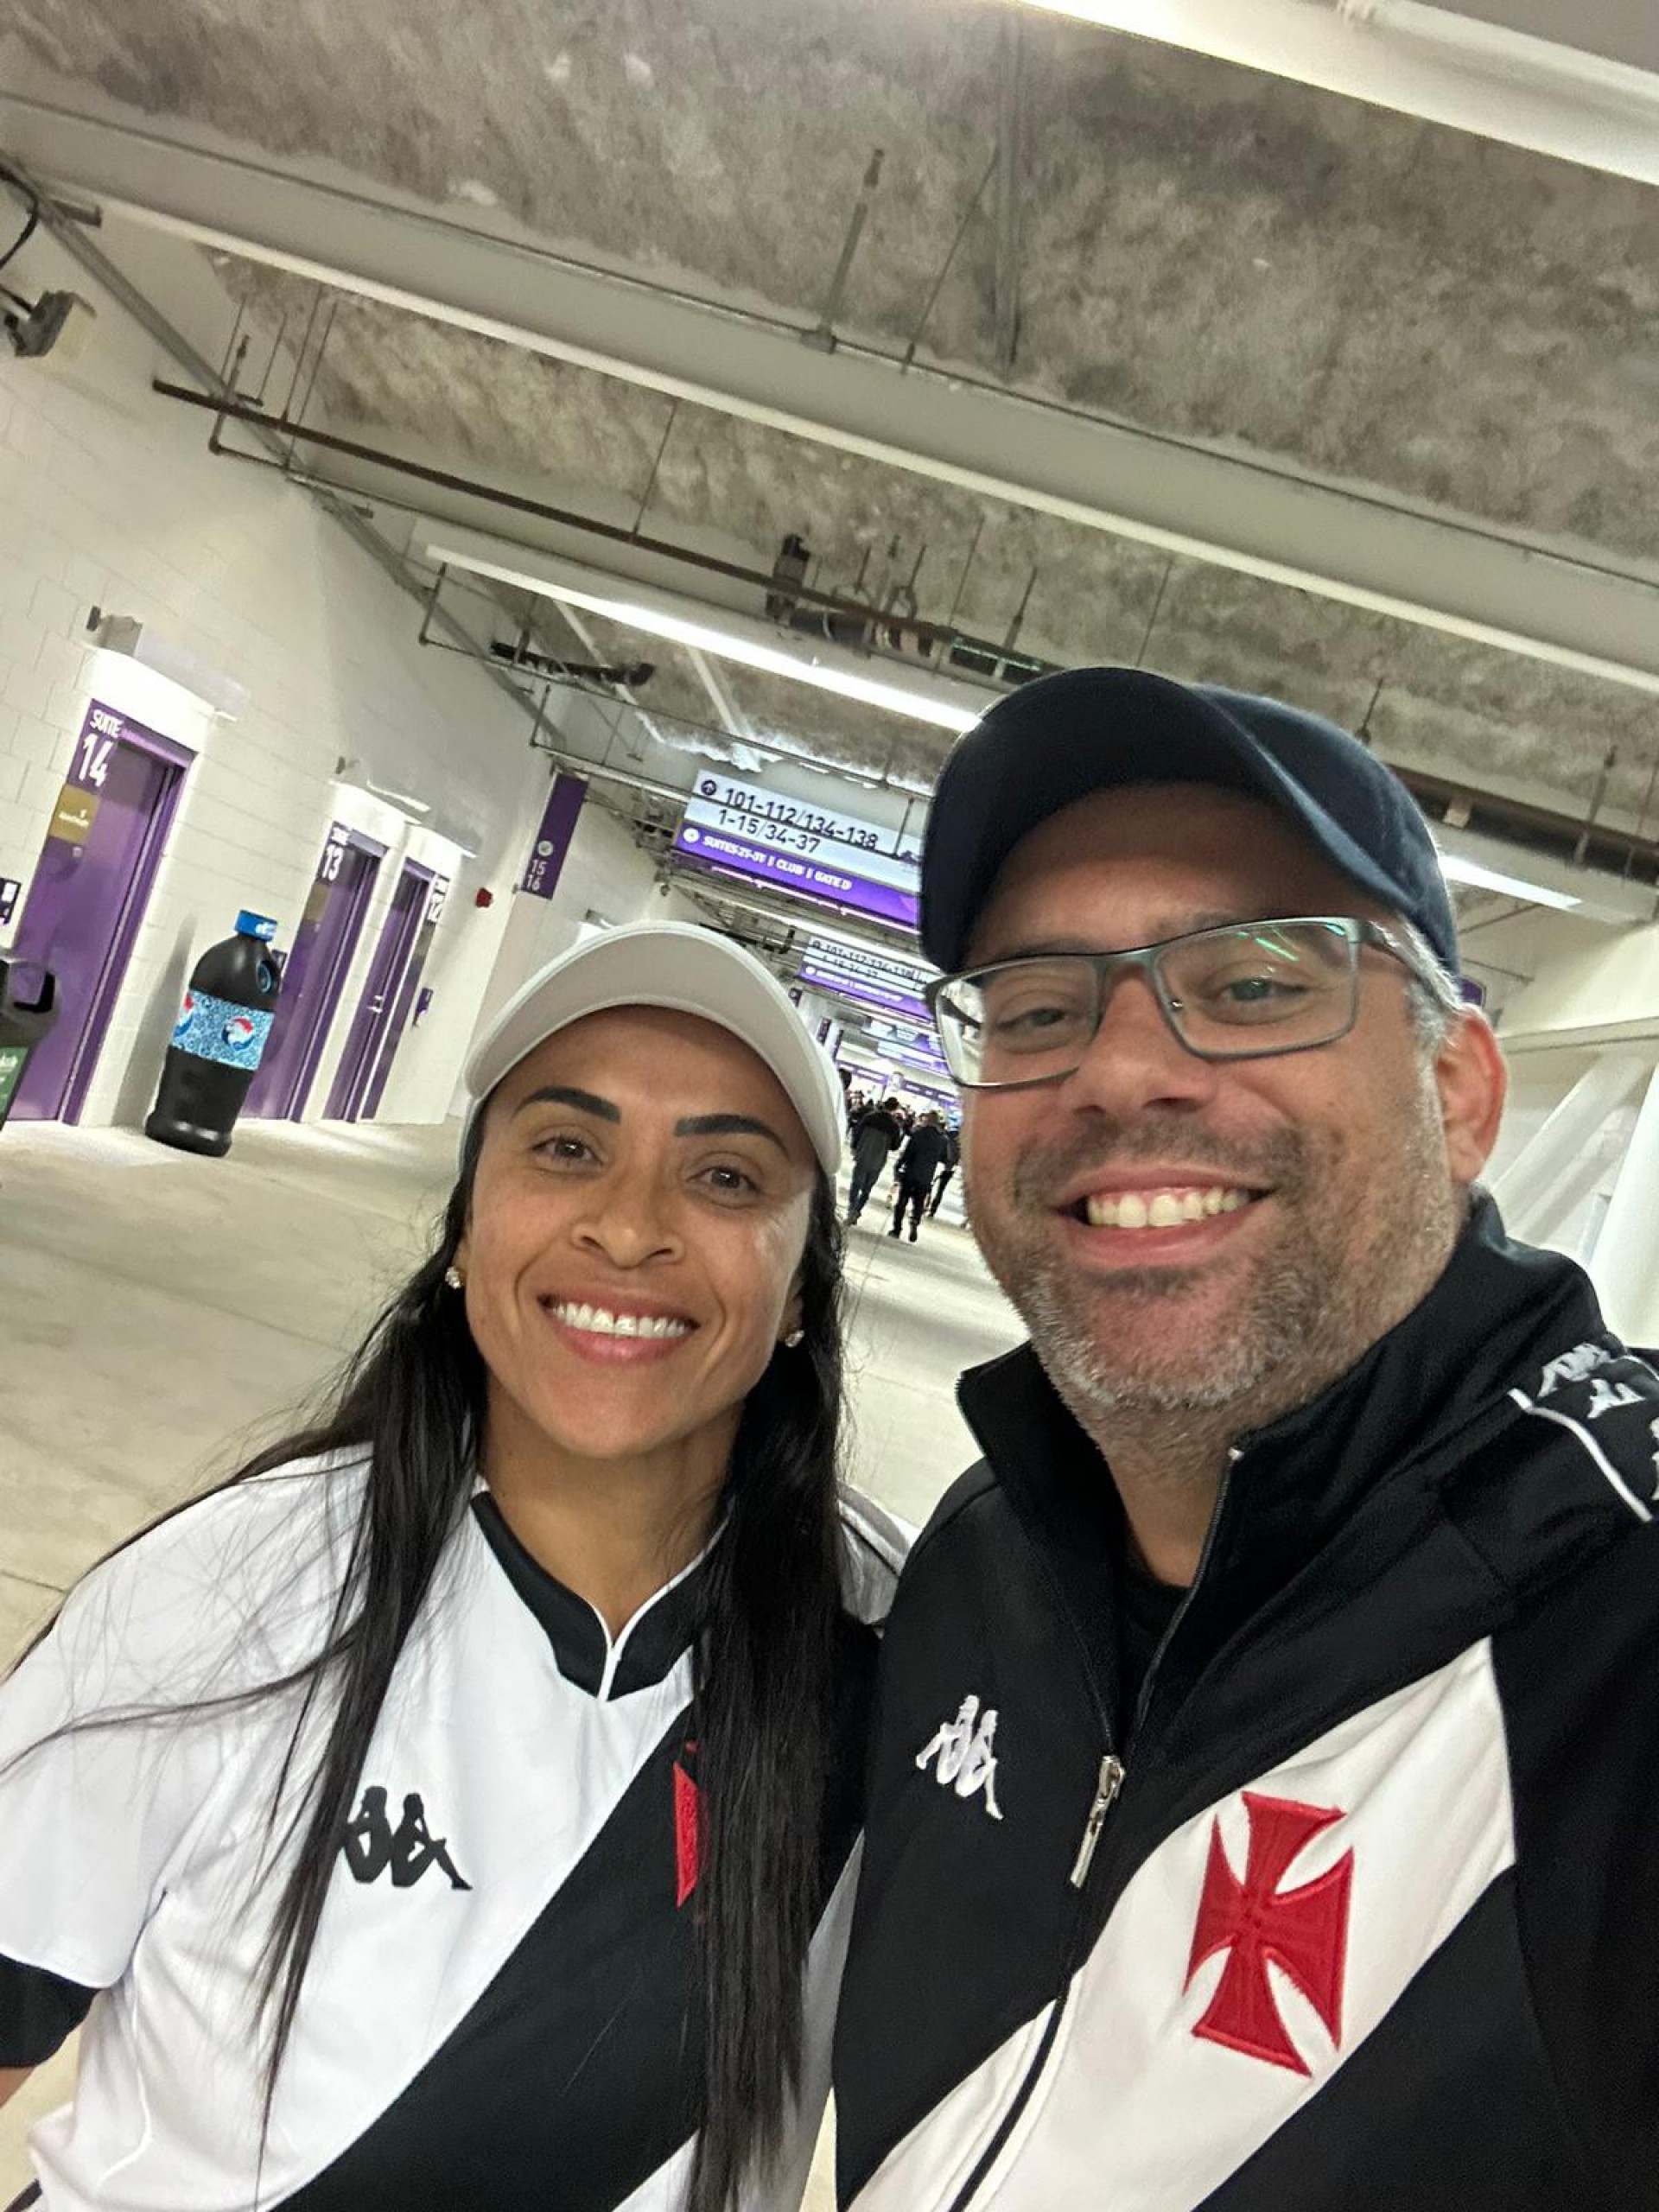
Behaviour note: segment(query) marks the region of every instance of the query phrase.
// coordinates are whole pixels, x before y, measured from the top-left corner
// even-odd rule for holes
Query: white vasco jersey
[[[658,1592],[620,1634],[529,1557],[482,1490],[460,1523],[397,1666],[362,1770],[259,2159],[264,2058],[252,2011],[270,1911],[289,1863],[289,1824],[326,1726],[325,1700],[304,1719],[299,1756],[284,1767],[303,1692],[236,1701],[306,1663],[327,1641],[351,1552],[364,1464],[297,1464],[193,1504],[97,1569],[72,1593],[51,1633],[0,1688],[0,2067],[37,2064],[85,2017],[77,2099],[38,2125],[30,2144],[47,2212],[362,2211],[363,2205],[565,2208],[563,2212],[679,2212],[696,2139],[698,2056],[689,2024],[700,1832],[690,1646],[704,1560]],[[862,1743],[874,1645],[908,1534],[867,1500],[843,1493],[845,1719],[830,1747],[820,1921],[807,1967],[807,2054],[791,2157],[751,2212],[798,2205],[827,2088],[829,2041],[857,1868]],[[95,1724],[207,1700],[194,1716]]]

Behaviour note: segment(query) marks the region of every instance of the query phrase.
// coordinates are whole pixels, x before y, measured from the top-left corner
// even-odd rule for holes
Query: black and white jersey
[[[232,2212],[278,2204],[312,2212],[487,2207],[490,2212],[673,2212],[682,2202],[697,2121],[701,2060],[690,1997],[700,1832],[690,1643],[703,1560],[661,1589],[613,1640],[597,1613],[532,1560],[482,1491],[451,1541],[384,1702],[328,1896],[259,2162],[264,2069],[251,1999],[305,1783],[327,1718],[319,1701],[284,1777],[297,1692],[237,1705],[235,1694],[298,1669],[323,1645],[346,1570],[364,1467],[353,1462],[289,1468],[204,1499],[98,1568],[73,1592],[51,1634],[0,1689],[0,2067],[38,2064],[85,2015],[76,2101],[39,2124],[30,2141],[48,2212]],[[808,1962],[806,2050],[792,2156],[754,2212],[798,2202],[826,2091],[829,2036],[855,1880],[865,1717],[877,1632],[904,1545],[900,1528],[864,1500],[845,1496],[842,1696],[822,1847],[823,1910]],[[107,1727],[75,1722],[220,1700],[195,1714]]]
[[[1224,1486],[1201,1567],[1132,1700],[1121,1696],[1113,1567],[1123,1527],[1108,1472],[1026,1350],[965,1379],[963,1403],[988,1454],[944,1502],[907,1564],[884,1639],[861,1886],[836,2044],[840,2201],[861,2212],[1627,2212],[1659,2204],[1659,1936],[1652,1872],[1659,1807],[1659,1376],[1607,1333],[1581,1272],[1557,1256],[1508,1245],[1487,1201],[1426,1301],[1318,1402],[1244,1441]]]

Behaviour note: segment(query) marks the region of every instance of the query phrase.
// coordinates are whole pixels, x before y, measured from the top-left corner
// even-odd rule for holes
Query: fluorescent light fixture
[[[535,588],[541,594],[673,643],[849,698],[861,703],[960,734],[975,726],[978,715],[894,685],[836,669],[634,602],[611,599],[563,584],[538,582]]]
[[[417,797],[382,786],[375,781],[360,758],[340,756],[335,763],[334,779],[338,784],[365,791],[411,820],[432,812],[430,804]]]
[[[1455,853],[1441,851],[1439,855],[1441,874],[1450,882],[1496,892],[1560,911],[1578,910],[1584,903],[1580,898],[1490,868]]]
[[[958,734],[974,727],[995,698],[955,699],[918,683],[887,683],[806,652],[793,653],[769,642],[770,626],[740,616],[710,621],[702,617],[724,612],[643,588],[632,596],[617,596],[609,574],[505,546],[467,533],[449,533],[426,544],[424,556],[434,563],[494,578],[698,652],[734,662]]]

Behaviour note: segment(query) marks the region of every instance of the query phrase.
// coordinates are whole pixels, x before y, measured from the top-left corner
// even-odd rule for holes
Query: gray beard
[[[1048,1220],[1052,1193],[1087,1167],[1169,1157],[1172,1134],[1157,1128],[1096,1131],[1087,1144],[1028,1152],[1013,1172],[1012,1208],[988,1235],[969,1184],[969,1212],[988,1266],[1023,1319],[1040,1361],[1065,1404],[1097,1443],[1154,1425],[1160,1443],[1178,1460],[1186,1445],[1210,1446],[1310,1401],[1344,1372],[1420,1300],[1441,1272],[1460,1223],[1462,1200],[1448,1177],[1438,1116],[1426,1096],[1385,1166],[1386,1186],[1355,1192],[1340,1157],[1317,1159],[1301,1135],[1289,1130],[1251,1156],[1196,1139],[1190,1128],[1173,1133],[1181,1157],[1228,1176],[1271,1185],[1287,1230],[1253,1274],[1225,1325],[1185,1357],[1119,1352],[1111,1338],[1110,1311],[1176,1305],[1203,1278],[1203,1269],[1155,1268],[1114,1274],[1109,1292],[1092,1285],[1056,1248]],[[1356,1250],[1344,1234],[1353,1202],[1370,1203],[1375,1233]]]

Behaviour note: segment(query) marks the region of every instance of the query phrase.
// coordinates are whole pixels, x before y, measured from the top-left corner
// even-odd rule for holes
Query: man
[[[927,1209],[929,1218],[936,1217],[960,1160],[960,1146],[958,1134],[955,1129],[946,1128],[946,1149]]]
[[[994,708],[944,769],[923,859],[923,926],[942,1038],[964,1094],[964,1177],[975,1233],[1032,1343],[964,1380],[962,1402],[986,1456],[947,1496],[910,1560],[887,1634],[857,1916],[836,2040],[840,2201],[863,2212],[1611,2212],[1659,2203],[1659,1932],[1651,1846],[1659,1827],[1659,1378],[1606,1331],[1585,1276],[1561,1257],[1510,1245],[1477,1179],[1497,1133],[1505,1077],[1490,1027],[1458,1003],[1456,929],[1426,827],[1402,786],[1352,739],[1282,705],[1124,671],[1077,671],[1036,683]]]
[[[898,1118],[899,1100],[890,1096],[863,1114],[854,1126],[848,1224],[856,1223],[883,1166],[901,1141],[902,1133]]]
[[[906,1141],[895,1166],[896,1194],[893,1222],[887,1234],[896,1238],[900,1235],[906,1211],[910,1213],[909,1241],[917,1242],[919,1226],[937,1172],[947,1154],[948,1141],[941,1114],[931,1109],[921,1115]]]

